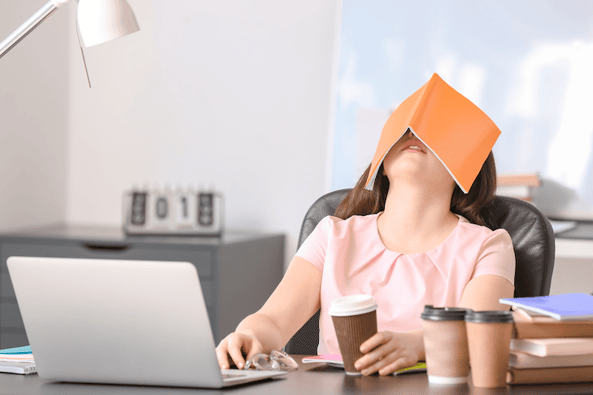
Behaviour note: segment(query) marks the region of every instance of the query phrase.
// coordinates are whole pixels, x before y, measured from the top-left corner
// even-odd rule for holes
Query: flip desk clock
[[[211,236],[218,236],[222,234],[223,228],[223,199],[220,193],[210,190],[197,191],[189,189],[177,189],[176,191],[160,190],[149,191],[133,189],[124,193],[124,231],[128,234],[198,235]]]

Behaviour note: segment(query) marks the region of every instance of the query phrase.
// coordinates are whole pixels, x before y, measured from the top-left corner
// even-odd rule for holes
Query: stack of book
[[[0,372],[4,373],[27,374],[32,374],[36,373],[36,369],[34,360],[30,346],[25,346],[0,350]]]
[[[506,299],[501,299],[501,303],[513,305],[514,327],[507,377],[507,384],[537,384],[593,382],[593,296],[585,294],[566,294],[543,297]]]
[[[506,175],[499,175],[497,178],[497,189],[496,193],[499,195],[514,197],[527,201],[533,201],[533,193],[534,189],[541,186],[541,178],[536,174],[510,174]]]

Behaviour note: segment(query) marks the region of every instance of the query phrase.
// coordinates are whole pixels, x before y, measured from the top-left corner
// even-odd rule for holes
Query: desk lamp
[[[86,47],[94,46],[131,33],[138,31],[139,27],[132,9],[126,0],[77,0],[78,6],[77,15],[80,34]],[[42,22],[60,7],[70,0],[51,0],[0,44],[0,59]]]

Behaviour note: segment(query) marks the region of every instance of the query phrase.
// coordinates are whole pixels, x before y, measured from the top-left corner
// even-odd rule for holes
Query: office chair
[[[494,203],[494,216],[496,225],[493,229],[503,228],[508,231],[512,240],[516,258],[515,287],[514,297],[545,296],[549,294],[555,257],[555,237],[551,226],[547,218],[541,211],[531,204],[516,198],[501,196],[496,196]],[[333,215],[338,205],[351,189],[342,189],[327,194],[318,199],[309,209],[302,224],[298,243],[299,247],[313,230],[319,221],[328,215]],[[319,338],[319,311],[316,312],[290,340],[285,347],[286,352],[293,354],[316,355]]]

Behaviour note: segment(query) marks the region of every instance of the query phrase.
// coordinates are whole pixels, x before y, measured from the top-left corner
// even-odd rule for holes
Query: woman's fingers
[[[410,363],[404,358],[399,358],[394,361],[381,368],[378,371],[380,375],[386,375],[391,374],[397,371],[406,367],[410,366]]]
[[[253,337],[240,333],[231,333],[224,339],[220,343],[216,350],[217,358],[221,369],[229,369],[231,364],[233,363],[240,369],[244,368],[246,361],[243,355],[247,355],[249,358],[256,353],[261,352],[263,348],[260,342]]]
[[[246,360],[250,360],[253,356],[259,353],[263,352],[263,347],[260,342],[256,339],[255,338],[251,338],[251,342],[249,350],[246,350]]]
[[[235,334],[228,337],[228,353],[237,367],[241,370],[245,365],[245,361],[242,351],[244,347],[244,337],[239,335]],[[245,347],[247,352],[249,347]]]
[[[391,353],[387,353],[384,355],[375,359],[374,362],[368,365],[361,370],[362,375],[370,375],[379,371],[384,367],[390,364],[395,361],[398,357],[397,353],[393,352]]]
[[[228,351],[226,339],[223,339],[217,348],[215,349],[220,369],[229,369],[230,365],[228,357]]]
[[[386,347],[380,347],[385,349],[383,356],[379,357],[375,362],[361,369],[361,373],[366,376],[377,372],[381,375],[387,375],[404,368],[415,365],[418,362],[413,357],[406,352],[401,350],[390,351],[386,350]]]
[[[356,368],[361,371],[363,375],[369,375],[378,372],[382,375],[390,374],[405,367],[414,365],[417,361],[411,353],[411,350],[401,345],[397,334],[391,332],[385,331],[376,334],[361,345],[361,351],[366,353],[355,364]]]
[[[360,351],[365,354],[374,349],[380,345],[385,343],[389,340],[387,332],[378,332],[370,338],[361,344]]]
[[[381,332],[374,335],[362,344],[360,348],[365,355],[355,362],[355,367],[361,371],[368,368],[391,353],[397,350],[397,344],[390,344],[391,338],[387,332]]]

